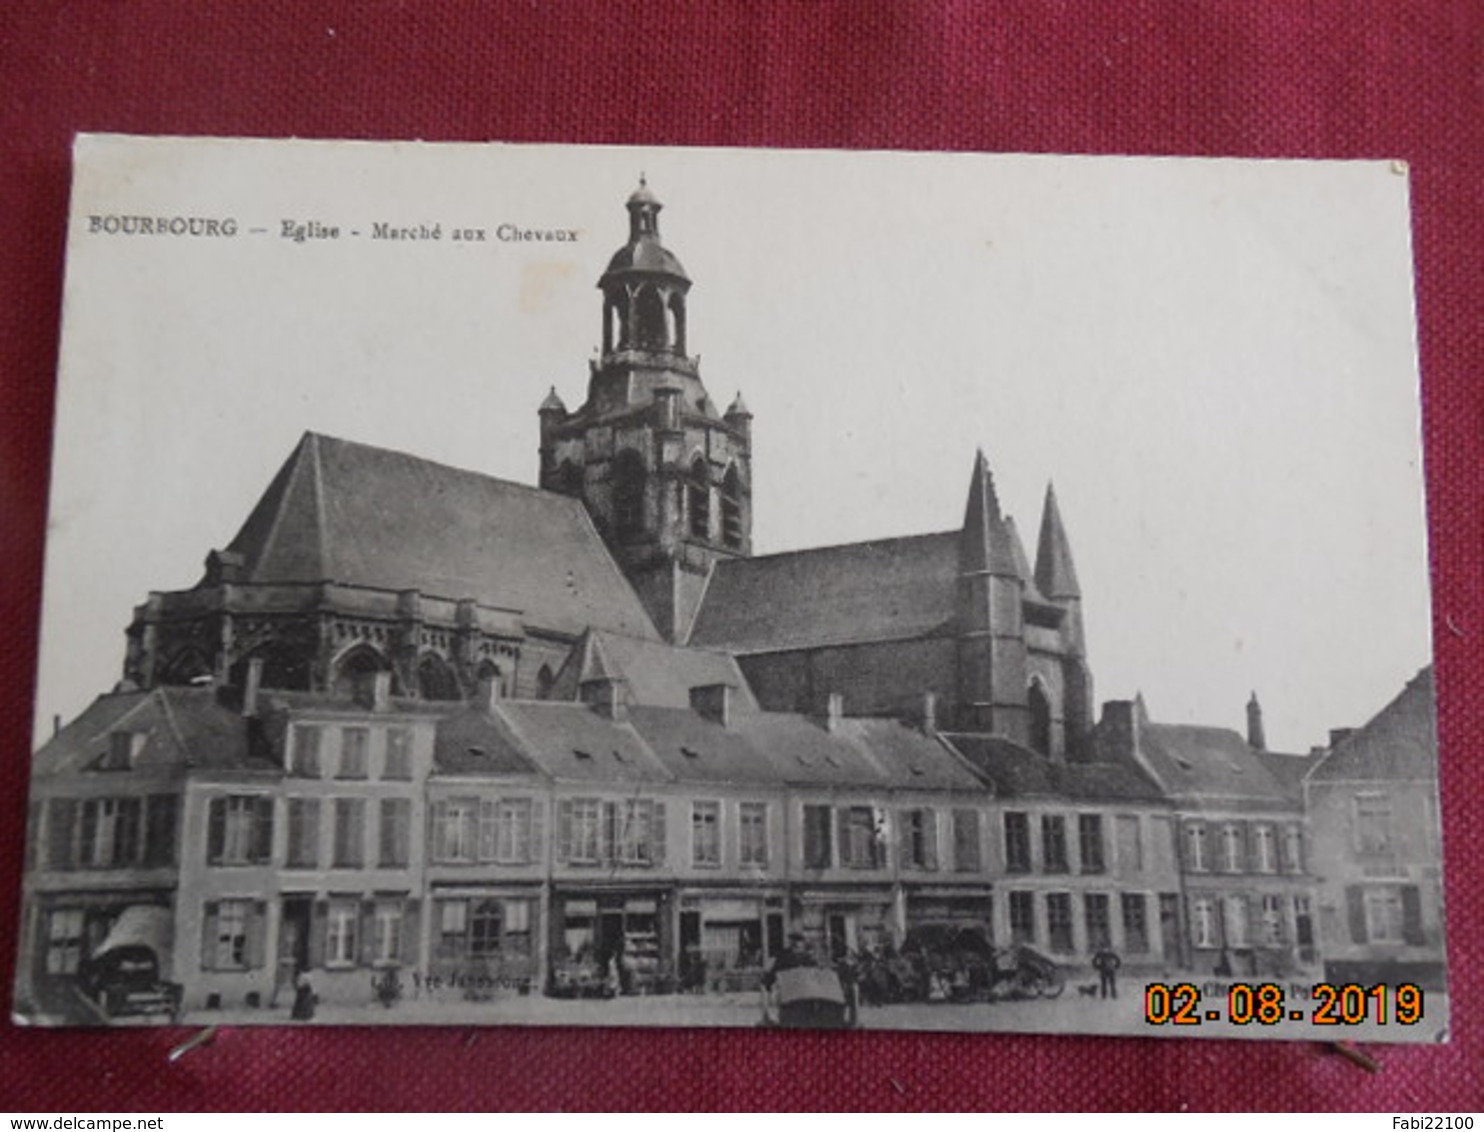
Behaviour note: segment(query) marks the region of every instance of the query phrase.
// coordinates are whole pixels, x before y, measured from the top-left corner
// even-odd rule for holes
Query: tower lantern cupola
[[[635,353],[684,358],[686,347],[686,295],[692,283],[680,262],[660,241],[658,218],[663,206],[641,177],[639,188],[630,196],[626,204],[630,219],[629,241],[614,254],[598,284],[604,295],[603,358],[607,360],[618,354]]]

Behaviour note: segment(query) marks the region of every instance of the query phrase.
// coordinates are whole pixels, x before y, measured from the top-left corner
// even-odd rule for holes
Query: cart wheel
[[[1042,983],[1041,993],[1043,997],[1054,999],[1060,996],[1065,988],[1065,977],[1057,970],[1045,978]]]

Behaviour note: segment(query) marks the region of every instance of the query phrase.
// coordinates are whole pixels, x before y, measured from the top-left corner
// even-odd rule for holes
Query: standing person
[[[291,1019],[297,1021],[308,1021],[314,1018],[317,1000],[307,968],[300,967],[294,979],[294,998],[291,1010]]]
[[[1104,945],[1092,956],[1092,963],[1099,975],[1099,997],[1104,998],[1117,998],[1115,975],[1121,964],[1121,959],[1110,946]]]

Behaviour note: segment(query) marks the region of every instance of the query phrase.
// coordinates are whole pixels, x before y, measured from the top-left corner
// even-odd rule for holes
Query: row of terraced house
[[[1273,976],[1317,966],[1316,882],[1297,773],[1320,762],[1264,753],[1236,733],[1150,723],[1141,703],[1107,703],[1095,734],[1097,759],[1051,760],[1002,739],[937,730],[930,700],[916,719],[847,717],[834,696],[816,714],[761,711],[730,657],[607,634],[587,633],[547,701],[501,700],[493,690],[460,705],[392,699],[387,678],[372,679],[359,699],[261,689],[169,688],[105,695],[39,753],[31,813],[25,932],[33,944],[23,994],[68,982],[130,906],[165,909],[172,927],[168,976],[183,987],[186,1009],[286,1005],[301,970],[328,1001],[371,1004],[392,971],[403,994],[458,1001],[525,993],[591,993],[600,980],[626,993],[749,988],[794,931],[822,954],[900,949],[916,930],[973,929],[999,945],[1027,942],[1074,968],[1109,946],[1132,968],[1167,973],[1219,969]]]

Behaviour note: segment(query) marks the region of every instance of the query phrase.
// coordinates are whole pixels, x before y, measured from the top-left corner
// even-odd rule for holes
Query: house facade
[[[1393,701],[1359,730],[1335,732],[1333,744],[1303,780],[1312,835],[1312,866],[1319,884],[1319,913],[1326,977],[1337,983],[1415,982],[1439,991],[1445,987],[1445,924],[1439,835],[1438,780],[1433,674],[1430,668],[1419,673]]]
[[[1180,874],[1181,967],[1189,971],[1239,977],[1280,977],[1317,970],[1319,950],[1315,921],[1315,887],[1309,859],[1310,838],[1300,781],[1308,765],[1305,757],[1274,754],[1262,748],[1260,713],[1249,712],[1249,735],[1223,728],[1154,723],[1141,700],[1105,703],[1093,745],[1103,759],[1138,768],[1158,789],[1170,807],[1168,825],[1161,827],[1172,839]]]

